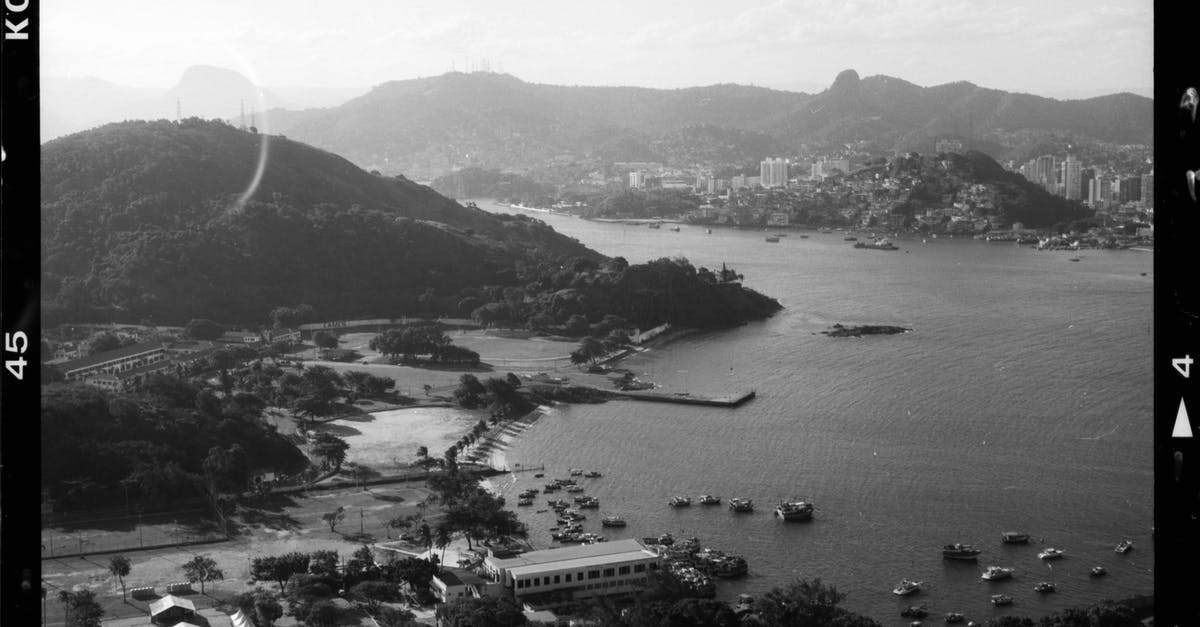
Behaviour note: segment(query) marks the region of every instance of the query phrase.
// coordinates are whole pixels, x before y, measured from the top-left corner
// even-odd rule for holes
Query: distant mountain
[[[1069,102],[984,88],[963,81],[925,88],[887,75],[860,78],[852,69],[842,72],[828,89],[813,95],[728,84],[669,90],[627,87],[590,87],[531,84],[505,74],[459,73],[386,83],[340,106],[310,111],[272,111],[272,128],[296,138],[340,153],[366,168],[427,179],[468,166],[525,173],[572,161],[585,167],[625,160],[655,160],[678,166],[741,164],[750,159],[793,151],[801,145],[837,147],[842,144],[863,142],[881,152],[931,144],[937,137],[962,137],[967,145],[1000,158],[1051,133],[1101,142],[1148,144],[1152,141],[1152,100],[1131,94],[1118,94]]]
[[[127,87],[92,77],[72,78],[42,77],[41,96],[43,141],[113,122],[138,119],[176,119],[177,109],[186,117],[217,118],[238,121],[244,108],[248,124],[252,111],[261,123],[263,110],[285,108],[298,110],[339,105],[366,92],[367,88],[326,88],[301,86],[259,87],[237,71],[211,66],[193,66],[186,69],[175,86],[160,88]]]
[[[574,258],[603,259],[600,255],[538,222],[523,217],[499,216],[462,206],[406,179],[375,176],[332,154],[293,141],[241,131],[221,122],[190,119],[181,122],[121,122],[51,141],[42,148],[42,233],[43,293],[47,318],[86,319],[106,316],[180,323],[199,316],[230,321],[262,321],[273,307],[307,302],[328,317],[419,311],[418,297],[425,293],[450,294],[463,287],[516,283],[516,265],[558,264]],[[238,201],[254,178],[260,154],[268,155],[260,183],[244,205]]]

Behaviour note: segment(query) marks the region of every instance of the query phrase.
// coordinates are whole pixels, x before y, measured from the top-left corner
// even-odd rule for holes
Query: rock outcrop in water
[[[859,337],[867,335],[888,335],[908,332],[912,330],[904,327],[881,325],[866,325],[852,326],[848,327],[839,323],[834,325],[830,330],[819,332],[832,337]]]

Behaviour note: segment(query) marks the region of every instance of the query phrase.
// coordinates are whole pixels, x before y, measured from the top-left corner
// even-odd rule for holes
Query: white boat
[[[914,594],[919,591],[923,582],[904,579],[893,589],[893,593],[900,596],[906,596]]]
[[[720,503],[721,499],[721,496],[706,495],[708,494],[699,496],[699,503],[703,505],[715,505]]]
[[[1056,591],[1056,585],[1051,582],[1047,582],[1043,581],[1038,583],[1034,586],[1034,591],[1040,594],[1045,594],[1052,593]]]
[[[627,524],[625,520],[619,516],[611,515],[603,518],[601,522],[602,526],[607,527],[623,527]]]
[[[1133,549],[1133,544],[1131,540],[1124,540],[1115,547],[1114,552],[1121,554],[1127,553],[1129,551]]]
[[[1064,551],[1051,547],[1049,547],[1038,553],[1038,558],[1045,560],[1061,558],[1065,555]]]
[[[729,501],[729,507],[732,511],[741,513],[752,512],[754,508],[752,499],[731,498]]]
[[[1090,577],[1098,577],[1106,575],[1107,573],[1106,569],[1102,566],[1094,566],[1090,572]]]
[[[690,497],[682,496],[675,496],[670,499],[669,505],[673,507],[683,507],[691,505],[691,501]]]
[[[1029,534],[1015,531],[1007,531],[1002,533],[1002,542],[1012,544],[1027,543],[1030,538]]]
[[[781,502],[775,509],[775,515],[786,521],[804,521],[811,520],[813,515],[814,505],[810,502],[803,500],[788,502]]]
[[[1011,605],[1013,601],[1012,597],[1006,595],[1000,594],[991,595],[990,600],[994,606],[1004,606]]]
[[[991,581],[997,581],[1011,578],[1014,571],[1012,568],[1006,568],[995,566],[988,566],[981,575],[981,578]]]

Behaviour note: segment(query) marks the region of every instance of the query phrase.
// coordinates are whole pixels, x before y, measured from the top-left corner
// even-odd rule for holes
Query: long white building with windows
[[[519,603],[533,609],[542,609],[583,599],[635,592],[644,588],[647,583],[647,571],[659,569],[661,558],[636,540],[626,539],[589,545],[583,545],[529,552],[508,559],[486,558],[483,567],[500,585],[503,592]]]

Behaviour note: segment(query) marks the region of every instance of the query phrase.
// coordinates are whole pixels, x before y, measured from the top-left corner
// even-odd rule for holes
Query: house
[[[434,596],[442,603],[447,603],[457,599],[488,596],[497,596],[500,586],[494,582],[490,582],[470,571],[456,568],[445,568],[431,578],[430,589]]]
[[[263,342],[263,338],[257,331],[243,330],[238,331],[226,331],[216,341],[227,344],[240,344],[248,346],[254,346]]]
[[[103,374],[113,374],[132,370],[168,359],[168,355],[163,343],[159,341],[150,341],[131,345],[58,364],[56,368],[61,372],[67,380],[84,381],[95,375]]]
[[[194,617],[196,612],[194,603],[188,599],[169,594],[149,604],[149,609],[152,622],[164,625],[175,625],[180,622]]]
[[[292,344],[300,343],[302,341],[301,332],[295,329],[283,328],[271,330],[267,332],[268,339],[271,343],[282,341]]]

